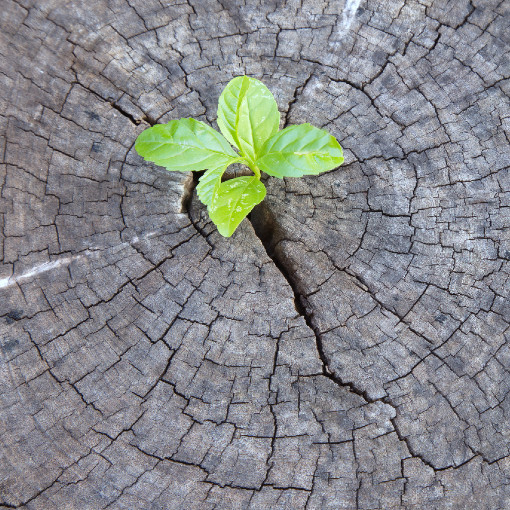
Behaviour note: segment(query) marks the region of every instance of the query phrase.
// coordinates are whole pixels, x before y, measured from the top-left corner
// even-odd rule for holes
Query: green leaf
[[[225,237],[230,237],[241,222],[257,204],[263,200],[266,194],[265,186],[254,176],[252,177],[240,177],[221,183],[216,192],[208,209],[210,218],[217,226],[219,233]]]
[[[279,130],[280,114],[274,97],[264,84],[257,80],[246,76],[235,78],[228,83],[219,98],[217,123],[221,131],[230,143],[238,148],[243,155],[253,162],[257,157],[265,142]]]
[[[262,154],[255,163],[261,170],[272,176],[281,178],[286,177],[300,177],[304,175],[315,175],[335,168],[341,165],[344,160],[342,149],[337,140],[327,132],[308,124],[303,124],[288,127],[277,133],[267,141],[262,150]]]
[[[229,164],[208,170],[200,177],[198,185],[196,187],[198,197],[203,204],[207,206],[211,204],[213,197],[217,191],[221,183],[221,178],[224,172],[230,163]]]
[[[215,168],[227,164],[238,157],[231,147],[222,135],[206,124],[191,118],[173,120],[166,124],[156,125],[142,132],[138,137],[135,144],[135,149],[145,160],[153,162],[170,170],[183,171],[203,170],[209,168]]]

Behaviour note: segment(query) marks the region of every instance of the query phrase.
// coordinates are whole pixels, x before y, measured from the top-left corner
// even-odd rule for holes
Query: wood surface
[[[362,510],[510,509],[510,3],[506,0],[287,1],[179,0],[2,0],[0,19],[0,237],[0,508],[39,510],[273,509]],[[276,96],[284,125],[308,122],[332,132],[345,148],[345,165],[319,177],[267,181],[268,196],[230,239],[220,237],[195,195],[193,175],[169,172],[143,161],[133,149],[136,136],[152,124],[191,116],[215,125],[217,98],[229,79],[243,73],[262,80]]]

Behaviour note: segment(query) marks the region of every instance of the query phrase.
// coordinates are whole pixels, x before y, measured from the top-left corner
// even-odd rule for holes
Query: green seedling
[[[229,238],[241,222],[266,195],[266,189],[260,179],[262,172],[278,178],[320,174],[338,167],[344,160],[341,146],[335,138],[327,132],[309,124],[293,125],[279,131],[280,114],[274,97],[264,84],[253,78],[241,76],[231,80],[220,95],[217,116],[217,121],[221,134],[203,122],[190,118],[173,120],[166,124],[156,125],[143,131],[136,140],[135,149],[144,159],[173,171],[205,171],[200,178],[196,189],[198,197],[207,208],[210,218],[216,225],[221,235]],[[238,162],[249,167],[254,175],[238,177],[222,182],[222,177],[228,166]]]

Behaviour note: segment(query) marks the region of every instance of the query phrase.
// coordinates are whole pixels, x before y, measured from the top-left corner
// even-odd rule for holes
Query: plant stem
[[[261,173],[259,168],[253,163],[246,158],[245,161],[245,162],[249,168],[253,171],[258,180],[260,180],[261,176]]]

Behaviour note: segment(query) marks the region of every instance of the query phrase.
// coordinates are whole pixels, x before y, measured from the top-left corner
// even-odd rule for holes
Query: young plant
[[[135,149],[144,159],[174,171],[204,171],[196,188],[198,197],[207,208],[210,218],[216,225],[221,235],[229,238],[241,222],[266,195],[265,185],[260,181],[261,171],[278,178],[314,175],[337,168],[344,161],[342,149],[337,140],[327,132],[309,124],[293,125],[279,131],[280,115],[274,97],[264,84],[253,78],[241,76],[231,80],[221,94],[219,99],[217,121],[221,134],[203,122],[190,118],[173,120],[166,124],[156,125],[143,131],[136,140]],[[235,163],[241,163],[249,167],[254,175],[235,178],[222,182],[222,177],[228,166]]]

